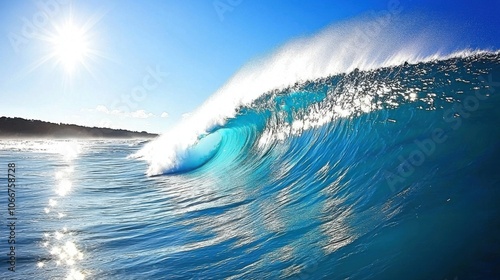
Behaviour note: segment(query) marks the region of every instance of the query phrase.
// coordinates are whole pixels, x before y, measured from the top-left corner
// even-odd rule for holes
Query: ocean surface
[[[500,279],[500,84],[500,54],[496,52],[473,52],[445,58],[362,71],[357,69],[344,73],[298,83],[288,88],[270,91],[235,109],[232,114],[181,146],[173,134],[148,143],[141,140],[0,140],[0,147],[0,210],[2,222],[0,243],[2,279]],[[15,164],[16,188],[16,272],[9,271],[7,167],[9,162]]]

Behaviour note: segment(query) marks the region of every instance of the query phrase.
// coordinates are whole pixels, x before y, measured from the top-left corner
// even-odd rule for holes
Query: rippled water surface
[[[170,153],[167,162],[144,161],[131,157],[147,145],[139,140],[80,140],[76,141],[0,140],[1,185],[6,189],[8,163],[16,164],[16,273],[9,272],[3,261],[0,278],[39,279],[396,279],[494,279],[499,277],[500,251],[500,171],[500,109],[500,66],[498,53],[487,53],[451,59],[334,76],[267,94],[250,106],[239,108],[237,115],[202,137],[197,145],[182,152]],[[2,224],[7,222],[7,190],[0,195]],[[7,229],[3,226],[0,247],[3,260],[8,252]],[[157,176],[146,176],[152,169]]]

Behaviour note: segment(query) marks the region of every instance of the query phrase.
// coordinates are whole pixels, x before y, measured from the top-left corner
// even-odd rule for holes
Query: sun
[[[66,72],[70,73],[74,71],[77,66],[85,63],[85,58],[88,57],[90,49],[88,39],[85,30],[76,26],[72,22],[68,22],[59,27],[56,27],[56,31],[51,41],[53,48],[53,56],[57,59],[57,63],[62,65]]]
[[[61,21],[53,21],[48,28],[40,28],[39,32],[36,37],[42,43],[39,45],[41,56],[30,64],[25,71],[30,73],[47,64],[51,64],[50,72],[58,67],[64,75],[61,75],[61,80],[65,86],[67,85],[71,86],[72,81],[84,77],[83,75],[89,74],[95,79],[97,76],[93,68],[100,59],[110,60],[109,56],[98,48],[99,43],[97,34],[94,29],[104,16],[106,12],[101,10],[88,17],[83,21],[74,18],[72,12],[61,18]]]

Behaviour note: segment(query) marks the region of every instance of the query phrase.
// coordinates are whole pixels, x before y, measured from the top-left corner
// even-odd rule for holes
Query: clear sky
[[[0,115],[77,124],[162,132],[200,105],[246,63],[269,53],[292,39],[313,34],[336,22],[375,12],[387,10],[391,1],[287,1],[241,0],[175,1],[88,0],[84,1],[56,0],[0,0],[0,98]],[[416,1],[400,0],[403,14],[419,14],[467,29],[461,33],[464,45],[469,47],[498,49],[500,45],[500,1],[434,1],[428,0]]]

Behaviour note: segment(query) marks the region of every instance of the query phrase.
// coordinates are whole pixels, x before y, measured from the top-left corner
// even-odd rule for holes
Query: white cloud
[[[106,114],[110,114],[110,112],[107,108],[107,107],[102,105],[98,105],[95,110],[99,112],[106,113]]]
[[[95,109],[91,109],[88,111],[93,111],[116,116],[123,117],[127,117],[144,119],[156,116],[154,114],[146,111],[147,110],[142,109],[132,112],[126,112],[115,109],[116,110],[111,110],[106,107],[106,106],[102,105],[98,105]]]
[[[163,112],[160,117],[162,118],[166,118],[170,115],[166,112]]]
[[[154,114],[146,112],[146,111],[141,109],[131,113],[131,117],[136,118],[147,119],[145,118],[153,117],[154,115]]]

